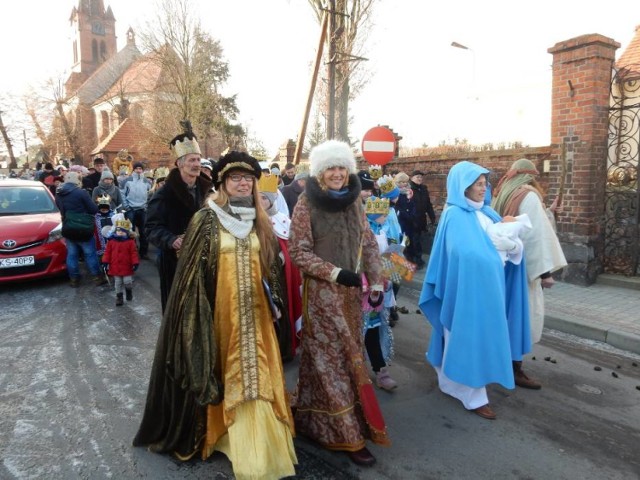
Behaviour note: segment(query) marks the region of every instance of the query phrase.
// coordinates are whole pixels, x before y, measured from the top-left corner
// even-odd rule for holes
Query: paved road
[[[391,370],[400,386],[394,394],[378,393],[393,444],[390,448],[371,447],[380,462],[370,470],[353,466],[343,454],[324,451],[302,438],[295,439],[300,462],[298,479],[462,479],[471,478],[512,479],[627,479],[640,477],[640,389],[640,357],[548,331],[526,366],[545,386],[538,392],[490,387],[489,395],[499,420],[490,422],[465,411],[457,402],[438,391],[433,370],[423,361],[429,330],[421,315],[415,314],[415,298],[408,289],[399,300],[413,312],[403,316],[395,330],[397,355]],[[112,291],[87,285],[72,290],[62,279],[1,289],[0,343],[0,479],[45,478],[49,479],[142,478],[232,478],[229,462],[221,455],[202,461],[183,463],[130,446],[139,423],[159,322],[159,299],[156,272],[148,261],[143,263],[135,284],[134,301],[116,309]],[[289,386],[295,384],[296,362],[285,366]]]

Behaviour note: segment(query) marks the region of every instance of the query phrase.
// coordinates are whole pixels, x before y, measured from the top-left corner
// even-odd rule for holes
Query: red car
[[[11,179],[0,179],[0,284],[61,274],[66,272],[66,246],[61,234],[61,215],[55,203],[53,195],[45,185],[38,181]]]

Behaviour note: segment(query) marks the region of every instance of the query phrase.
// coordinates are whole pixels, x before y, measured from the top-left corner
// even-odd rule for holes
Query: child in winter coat
[[[115,214],[110,205],[111,201],[110,195],[106,195],[98,196],[96,202],[98,206],[98,211],[95,215],[96,223],[95,237],[97,253],[99,257],[103,255],[106,247],[107,239],[103,233],[106,227],[109,227],[105,230],[110,232],[111,227],[113,226],[113,222],[112,218]]]
[[[121,219],[114,222],[115,229],[109,239],[102,260],[102,265],[110,276],[114,278],[116,295],[116,306],[123,306],[123,283],[126,293],[126,300],[130,302],[133,298],[132,290],[133,276],[134,271],[138,269],[139,259],[135,239],[135,235],[131,230],[131,222]]]

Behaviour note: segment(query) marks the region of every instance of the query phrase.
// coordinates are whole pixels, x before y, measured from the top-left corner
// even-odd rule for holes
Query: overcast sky
[[[371,75],[367,87],[351,105],[352,137],[359,140],[370,127],[385,123],[403,136],[402,147],[416,147],[464,137],[473,143],[520,141],[532,146],[549,144],[550,128],[551,55],[546,50],[559,42],[588,33],[599,33],[622,43],[616,56],[620,56],[640,24],[640,0],[606,2],[591,0],[540,0],[533,2],[506,0],[381,0],[376,8],[375,24],[369,34],[366,68]],[[272,156],[286,139],[296,137],[301,123],[320,31],[307,0],[192,0],[204,26],[222,45],[232,73],[225,94],[237,94],[241,120]],[[70,68],[72,55],[68,17],[77,0],[3,0],[0,9],[0,39],[4,66],[14,66],[0,75],[0,92],[20,92],[24,86]],[[156,0],[104,0],[105,6],[111,6],[115,16],[119,49],[125,45],[127,28],[143,29]],[[453,40],[470,48],[466,50],[450,47]]]

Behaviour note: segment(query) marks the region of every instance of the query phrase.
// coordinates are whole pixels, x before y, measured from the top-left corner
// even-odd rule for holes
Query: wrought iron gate
[[[614,72],[611,86],[609,122],[607,171],[605,201],[604,269],[606,273],[624,274],[628,276],[640,274],[640,191],[638,183],[638,165],[640,154],[640,65],[631,65]]]

